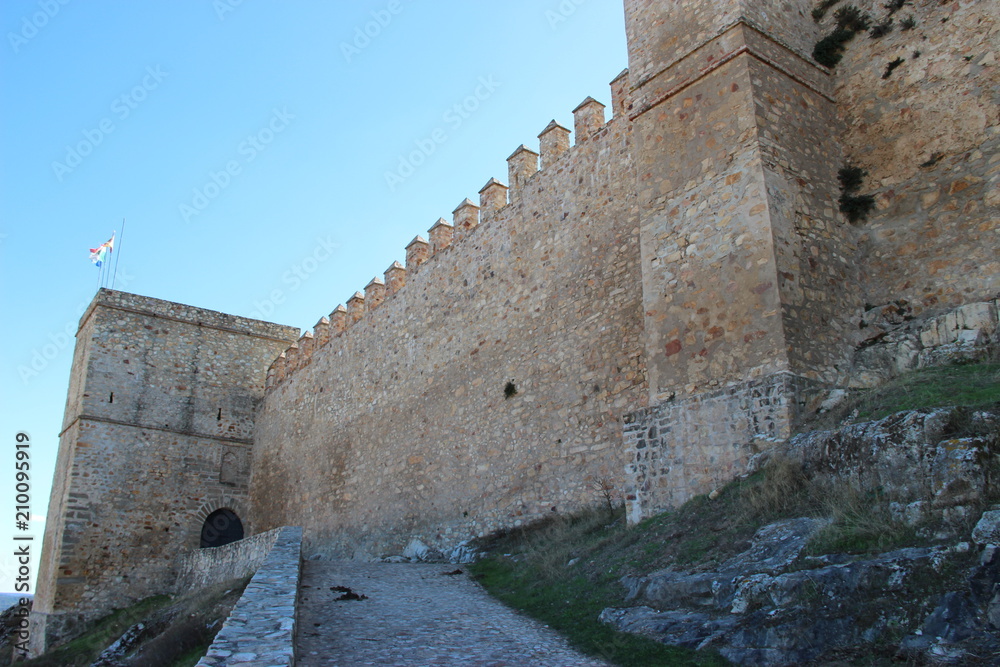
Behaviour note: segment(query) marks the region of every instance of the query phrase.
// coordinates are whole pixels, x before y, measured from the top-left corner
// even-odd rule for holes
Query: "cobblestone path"
[[[548,667],[603,667],[607,664],[575,653],[555,631],[512,611],[489,596],[465,574],[447,575],[465,566],[367,563],[328,561],[306,561],[303,568],[296,646],[297,665],[304,667],[329,666],[421,666],[506,667],[538,665]],[[357,595],[367,599],[337,599]]]

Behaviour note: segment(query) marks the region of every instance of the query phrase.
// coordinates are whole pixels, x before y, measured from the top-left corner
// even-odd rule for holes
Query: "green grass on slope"
[[[621,576],[642,575],[667,567],[702,572],[747,549],[756,529],[781,519],[805,516],[830,517],[833,523],[814,537],[804,555],[824,553],[872,553],[931,543],[935,531],[904,525],[893,518],[887,497],[809,479],[798,465],[780,458],[753,475],[724,486],[714,500],[700,495],[678,508],[650,518],[633,527],[626,527],[622,508],[612,513],[602,506],[573,515],[556,517],[484,539],[479,547],[492,555],[470,567],[473,573],[491,594],[562,633],[579,650],[622,666],[727,664],[720,656],[665,646],[645,638],[619,633],[597,621],[603,608],[626,606]],[[951,405],[978,407],[1000,402],[1000,363],[925,369],[912,373],[876,390],[865,392],[843,408],[843,417],[858,409],[855,420],[879,418],[900,410]],[[1000,501],[995,488],[982,503]]]
[[[205,653],[247,584],[248,579],[227,582],[172,598],[164,595],[147,598],[126,609],[118,610],[98,621],[83,635],[34,659],[15,664],[26,667],[87,667],[129,628],[142,621],[150,630],[151,636],[143,638],[140,645],[122,664],[146,667],[193,667]]]
[[[603,507],[569,517],[561,517],[499,537],[491,544],[495,555],[470,566],[472,573],[489,592],[510,606],[524,612],[561,633],[578,650],[618,665],[629,666],[708,666],[729,664],[716,655],[667,646],[650,639],[617,631],[597,619],[604,607],[621,604],[622,590],[618,580],[618,564],[608,567],[603,554],[626,534],[623,512],[619,510],[612,515]],[[568,565],[575,552],[591,560]],[[517,555],[504,555],[507,549],[514,549]]]
[[[60,646],[37,658],[16,663],[24,667],[88,667],[103,650],[115,641],[130,627],[158,610],[167,606],[170,602],[169,596],[161,595],[145,599],[128,608],[115,611],[96,622],[89,631],[69,642]]]
[[[980,408],[1000,402],[1000,364],[970,364],[927,368],[904,375],[862,396],[858,404],[859,420],[880,419],[900,411],[927,407],[964,406]]]

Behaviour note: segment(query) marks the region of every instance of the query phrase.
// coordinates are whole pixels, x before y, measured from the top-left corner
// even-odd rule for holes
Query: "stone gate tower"
[[[644,323],[650,407],[626,419],[630,516],[633,520],[681,502],[740,472],[755,438],[787,435],[804,392],[825,380],[849,357],[850,343],[833,324],[858,307],[849,228],[836,212],[837,170],[842,163],[830,73],[807,57],[819,34],[805,0],[722,0],[715,2],[668,0],[625,0],[640,223]]]
[[[144,297],[101,289],[82,318],[78,333],[33,612],[32,649],[39,650],[53,638],[72,636],[74,624],[101,616],[130,602],[170,589],[174,556],[199,548],[207,517],[218,510],[230,510],[228,525],[208,525],[207,535],[232,529],[232,514],[245,521],[253,412],[264,390],[264,368],[300,333],[295,329]]]

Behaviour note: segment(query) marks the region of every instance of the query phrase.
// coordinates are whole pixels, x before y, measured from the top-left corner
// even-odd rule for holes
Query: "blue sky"
[[[537,149],[537,135],[552,118],[572,129],[572,109],[589,94],[610,106],[609,82],[627,65],[621,0],[509,0],[505,2],[202,0],[129,2],[100,0],[4,0],[0,5],[0,233],[3,322],[0,345],[3,354],[1,503],[10,517],[0,522],[0,593],[14,590],[15,569],[10,557],[14,524],[14,439],[22,431],[31,435],[32,514],[45,517],[69,375],[75,326],[98,286],[98,272],[88,260],[88,249],[119,233],[116,289],[306,328],[405,255],[404,246],[468,197],[478,202],[478,190],[493,176],[506,183],[506,157],[522,143]],[[34,521],[29,532],[38,538],[32,569],[37,569],[43,521]]]

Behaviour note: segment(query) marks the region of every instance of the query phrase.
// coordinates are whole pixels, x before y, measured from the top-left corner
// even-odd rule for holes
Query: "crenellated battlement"
[[[328,345],[404,289],[408,282],[421,272],[421,267],[443,253],[462,247],[467,240],[474,236],[479,227],[503,218],[505,209],[516,200],[521,207],[531,207],[531,200],[522,194],[528,183],[541,176],[582,144],[598,140],[600,130],[606,125],[604,104],[588,96],[573,110],[574,124],[573,132],[553,119],[538,135],[539,147],[538,152],[522,144],[507,158],[509,186],[491,177],[481,190],[478,205],[470,198],[465,199],[452,211],[452,222],[440,217],[428,230],[426,238],[418,234],[406,247],[405,265],[397,261],[386,270],[383,279],[375,277],[362,291],[356,292],[347,301],[317,323],[313,332],[308,332],[273,362],[268,372],[268,390],[294,375],[295,371],[308,365],[314,353]],[[628,68],[610,83],[614,119],[625,122],[629,91]],[[576,140],[571,144],[571,134]]]

